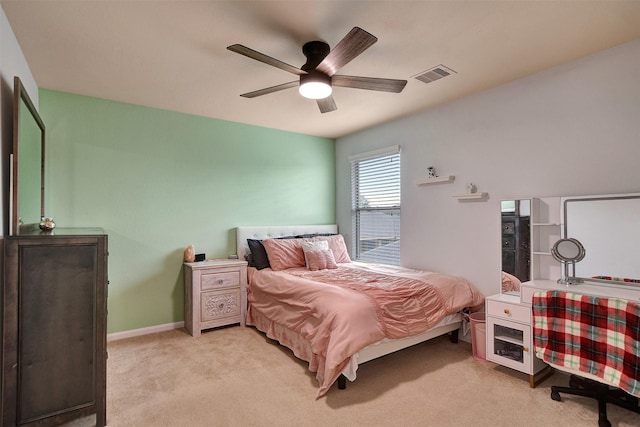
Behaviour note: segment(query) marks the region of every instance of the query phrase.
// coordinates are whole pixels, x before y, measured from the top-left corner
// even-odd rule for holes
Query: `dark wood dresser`
[[[2,426],[53,426],[96,413],[96,426],[106,425],[106,357],[107,277],[108,238],[101,229],[93,228],[57,229],[47,235],[40,231],[4,238],[4,267],[2,343],[2,406],[0,414]]]

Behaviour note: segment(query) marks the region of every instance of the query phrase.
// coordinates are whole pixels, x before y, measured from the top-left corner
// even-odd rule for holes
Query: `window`
[[[352,197],[353,251],[355,260],[396,265],[400,265],[400,146],[387,148],[351,157]]]

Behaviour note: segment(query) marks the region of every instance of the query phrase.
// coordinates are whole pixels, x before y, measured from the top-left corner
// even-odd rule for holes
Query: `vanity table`
[[[640,226],[640,194],[630,195],[596,196],[514,200],[503,203],[502,218],[519,213],[530,216],[530,253],[516,256],[530,256],[530,281],[524,276],[517,277],[522,281],[517,291],[504,291],[486,298],[487,344],[487,360],[528,374],[532,388],[553,372],[541,359],[536,358],[533,338],[532,299],[535,292],[551,290],[559,290],[599,297],[613,297],[640,302],[640,284],[615,282],[616,277],[636,279],[640,278],[637,261],[639,255],[637,243]],[[563,237],[580,239],[586,250],[584,261],[574,268],[573,275],[586,278],[584,282],[573,284],[559,284],[558,280],[562,275],[562,264],[552,256],[554,243]],[[503,271],[515,275],[508,264],[503,264]],[[504,220],[501,236],[504,242]],[[505,260],[505,246],[503,242],[503,261]],[[598,277],[606,277],[613,280],[599,280]]]
[[[532,302],[534,293],[542,291],[553,290],[565,291],[599,297],[612,297],[634,301],[640,301],[640,287],[623,285],[592,283],[582,283],[574,285],[558,284],[556,280],[535,280],[522,283],[520,296],[500,294],[491,296],[486,299],[487,321],[487,359],[504,366],[529,374],[530,384],[532,388],[551,374],[546,364],[535,356],[535,350],[533,341]]]

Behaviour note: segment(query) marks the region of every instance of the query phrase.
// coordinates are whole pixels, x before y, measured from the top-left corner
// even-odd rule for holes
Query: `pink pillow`
[[[347,263],[351,262],[344,240],[343,235],[334,235],[332,236],[318,236],[313,238],[312,240],[317,241],[325,240],[328,241],[329,248],[333,253],[334,258],[336,263]]]
[[[309,239],[267,239],[262,241],[264,247],[272,270],[282,270],[295,267],[305,267],[305,259],[301,243]]]
[[[312,271],[327,269],[334,269],[338,268],[335,259],[331,250],[315,250],[313,251],[308,251],[305,253],[308,264],[308,269]]]

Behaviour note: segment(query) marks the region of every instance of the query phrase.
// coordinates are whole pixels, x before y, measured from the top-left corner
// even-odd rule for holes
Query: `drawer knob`
[[[506,309],[505,307],[504,312],[506,315],[510,315],[511,314],[509,309]]]
[[[224,280],[223,279],[219,279],[218,282],[218,284],[223,284],[224,282]]]
[[[523,349],[523,351],[527,353],[529,352],[529,348],[528,346],[524,346]]]

